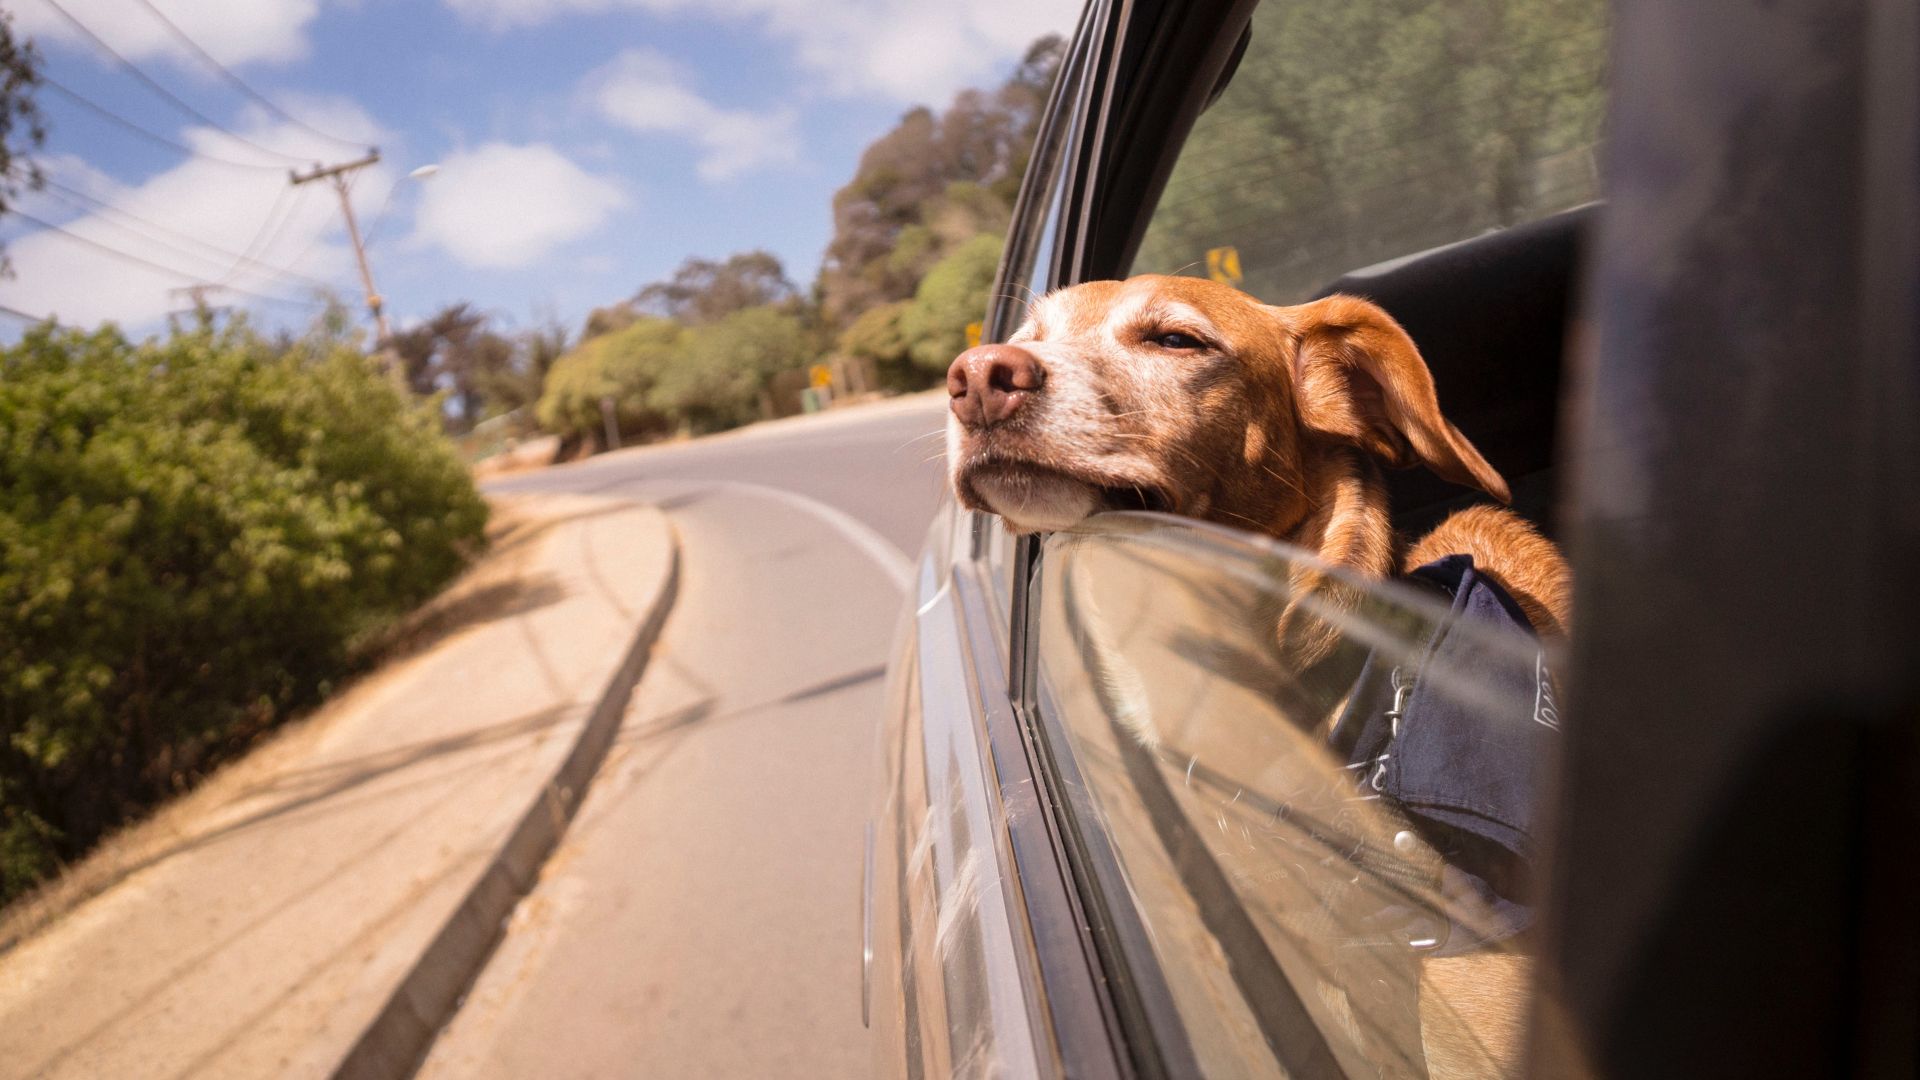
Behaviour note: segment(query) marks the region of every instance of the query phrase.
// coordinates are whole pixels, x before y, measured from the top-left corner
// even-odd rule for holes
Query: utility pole
[[[169,295],[187,297],[192,306],[184,311],[172,311],[169,315],[193,314],[210,326],[214,315],[229,310],[227,306],[214,306],[209,299],[211,295],[225,290],[225,286],[215,283],[197,283],[192,285],[169,289]]]
[[[346,174],[354,170],[374,165],[381,160],[377,148],[373,148],[365,158],[330,166],[317,166],[305,173],[290,172],[291,182],[294,186],[323,179],[330,179],[338,195],[356,256],[366,295],[366,304],[375,322],[377,335],[375,352],[384,353],[391,338],[391,329],[384,311],[383,301],[374,284],[365,250],[349,198]]]

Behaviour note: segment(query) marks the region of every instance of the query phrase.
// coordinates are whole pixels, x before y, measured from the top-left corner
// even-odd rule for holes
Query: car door
[[[1378,585],[1340,631],[1364,667],[1420,669],[1419,684],[1471,714],[1496,682],[1535,688],[1527,722],[1559,728],[1558,669],[1576,679],[1565,747],[1543,757],[1535,801],[1573,825],[1579,844],[1529,852],[1520,907],[1548,925],[1543,940],[1451,905],[1432,828],[1359,788],[1330,741],[1359,693],[1303,681],[1272,653],[1272,615],[1290,607],[1307,554],[1229,529],[1146,515],[1111,515],[1066,535],[1010,539],[992,519],[948,510],[923,569],[889,738],[892,896],[900,975],[874,998],[921,987],[909,1029],[880,1039],[884,1061],[909,1074],[1413,1075],[1510,1071],[1536,1002],[1535,1068],[1556,1076],[1613,1063],[1641,1076],[1674,1051],[1700,1076],[1722,1052],[1765,1074],[1765,1045],[1805,1063],[1842,1044],[1910,1065],[1912,922],[1889,917],[1915,894],[1900,861],[1909,852],[1914,728],[1885,694],[1911,667],[1915,635],[1886,620],[1911,596],[1911,573],[1883,596],[1863,587],[1872,560],[1821,561],[1790,610],[1761,593],[1663,618],[1691,579],[1725,584],[1742,553],[1725,529],[1773,530],[1787,509],[1777,491],[1700,487],[1710,463],[1802,470],[1818,460],[1898,506],[1914,506],[1909,454],[1863,458],[1863,445],[1913,448],[1913,387],[1887,349],[1912,339],[1910,306],[1859,311],[1833,281],[1867,281],[1883,299],[1912,283],[1910,218],[1913,37],[1870,33],[1907,16],[1824,12],[1675,14],[1636,4],[1622,39],[1662,82],[1632,92],[1635,142],[1615,167],[1641,184],[1631,235],[1615,225],[1600,284],[1583,287],[1606,146],[1610,15],[1600,4],[1096,4],[1077,39],[1072,133],[1039,201],[1032,183],[1015,229],[1053,229],[1050,247],[1002,274],[999,294],[1145,271],[1207,272],[1281,302],[1338,290],[1373,297],[1406,325],[1436,371],[1443,407],[1513,480],[1519,507],[1549,532],[1632,557],[1583,568],[1582,593],[1621,621],[1582,622],[1589,646],[1570,660],[1520,635],[1469,634],[1475,663],[1427,659],[1448,617],[1433,597]],[[1772,325],[1805,342],[1818,316],[1778,295],[1779,280],[1799,280],[1867,327],[1861,351],[1835,358],[1855,397],[1812,394],[1793,460],[1738,420],[1784,404],[1797,370],[1750,327]],[[1701,770],[1749,801],[1761,775],[1795,788],[1767,740],[1839,699],[1856,703],[1835,729],[1866,756],[1797,741],[1814,770],[1811,801],[1756,816],[1687,782]],[[1591,343],[1587,310],[1615,322],[1611,382],[1587,374],[1583,439],[1561,432],[1563,342]],[[1741,412],[1718,413],[1711,368],[1647,335],[1661,325],[1747,342]],[[1724,985],[1689,955],[1780,978],[1799,971],[1825,987],[1818,1031],[1778,1018],[1762,1032],[1741,1032],[1740,1011],[1773,1016],[1781,993],[1755,976]],[[1794,207],[1794,242],[1845,274],[1819,283],[1736,253],[1768,250],[1765,207]],[[1823,524],[1882,557],[1913,538],[1910,521],[1824,500]],[[1433,960],[1464,932],[1473,983],[1500,987],[1498,1008],[1427,990]],[[1395,476],[1398,524],[1423,529],[1459,498],[1436,481]],[[1871,611],[1885,617],[1796,649],[1796,611]],[[1678,266],[1709,267],[1725,291],[1704,315],[1678,302]],[[1679,177],[1744,177],[1746,201],[1716,206],[1670,186]],[[1673,859],[1635,863],[1638,841],[1668,853],[1689,843],[1727,878],[1704,883]],[[1770,655],[1764,693],[1716,694],[1713,682]],[[1739,29],[1784,46],[1735,59],[1714,51],[1714,33]],[[1786,904],[1751,905],[1781,870],[1823,889]],[[1854,225],[1821,215],[1858,197],[1880,230],[1856,250]],[[1718,123],[1680,131],[1665,119],[1698,92]],[[1705,756],[1676,758],[1645,730],[1654,714]],[[1825,160],[1795,152],[1795,121],[1819,115]],[[1589,486],[1566,498],[1560,457],[1579,446]],[[1635,975],[1642,965],[1686,984],[1691,1004]],[[1849,998],[1844,970],[1860,970],[1886,998]],[[997,337],[1018,320],[1003,300],[988,322]],[[1674,436],[1703,415],[1719,441]],[[1635,682],[1632,661],[1659,667],[1659,689]],[[1633,882],[1633,904],[1620,909],[1607,881]],[[1856,861],[1841,823],[1865,820]],[[1597,932],[1555,937],[1556,918]],[[1801,654],[1829,656],[1825,681]],[[1697,1008],[1700,1030],[1668,1021]],[[1720,61],[1704,79],[1689,56]],[[1746,293],[1782,301],[1743,309]],[[1654,452],[1678,438],[1686,458]]]

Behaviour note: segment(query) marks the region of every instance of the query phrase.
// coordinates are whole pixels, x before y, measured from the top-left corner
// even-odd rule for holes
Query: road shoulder
[[[676,552],[671,526],[657,510],[618,499],[548,495],[533,502],[538,522],[492,580],[463,582],[419,630],[415,651],[355,686],[139,829],[113,841],[112,864],[91,868],[55,918],[0,956],[0,1058],[28,1073],[58,1076],[329,1075],[402,990],[415,1013],[432,1002],[417,985],[421,960],[461,917],[481,925],[485,898],[531,876],[542,828],[528,825],[530,807],[547,804],[549,827],[561,824],[591,772],[596,716],[617,715],[645,657],[643,639],[670,599]]]

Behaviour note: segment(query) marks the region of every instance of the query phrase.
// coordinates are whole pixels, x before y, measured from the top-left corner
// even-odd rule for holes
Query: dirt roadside
[[[124,830],[4,922],[10,944],[0,956],[0,1058],[9,1074],[82,1077],[329,1076],[404,987],[445,928],[464,915],[523,816],[576,752],[609,691],[632,666],[637,634],[669,594],[675,541],[664,515],[642,504],[576,496],[523,496],[500,503],[493,549],[465,577],[389,637],[384,664],[144,822]]]
[[[486,550],[451,586],[380,636],[364,669],[316,708],[263,734],[254,746],[181,795],[104,839],[82,860],[66,868],[62,874],[0,912],[0,957],[47,925],[146,866],[152,865],[190,841],[211,809],[225,804],[306,755],[340,717],[350,714],[358,700],[379,695],[405,659],[431,649],[474,624],[505,616],[532,598],[538,584],[526,573],[535,544],[568,516],[565,506],[522,496],[491,496]]]

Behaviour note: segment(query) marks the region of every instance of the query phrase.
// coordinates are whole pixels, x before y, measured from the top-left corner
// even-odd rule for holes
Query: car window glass
[[[994,589],[1003,611],[1011,611],[1011,592],[1014,558],[1014,541],[1000,518],[989,514],[977,514],[982,532],[983,559],[993,569],[992,578]]]
[[[1345,274],[1588,203],[1597,198],[1606,37],[1605,5],[1597,0],[1442,0],[1335,4],[1266,0],[1253,15],[1251,42],[1227,90],[1198,120],[1165,187],[1133,265],[1133,271],[1213,276],[1277,304],[1307,299]]]
[[[1058,236],[1059,212],[1060,203],[1064,195],[1066,180],[1065,172],[1056,158],[1055,169],[1044,227],[1037,246],[1037,257],[1030,269],[1021,296],[1026,302],[1044,295],[1052,287],[1053,257]],[[1009,330],[1017,327],[1020,319],[1009,322]]]
[[[1483,1076],[1515,1048],[1527,998],[1538,802],[1534,795],[1557,740],[1559,716],[1550,655],[1525,629],[1475,615],[1487,584],[1467,575],[1457,604],[1435,584],[1424,591],[1327,575],[1301,551],[1163,517],[1115,514],[1046,540],[1037,631],[1046,723],[1074,764],[1067,801],[1087,817],[1079,824],[1109,846],[1122,881],[1103,883],[1102,895],[1127,898],[1145,929],[1124,967],[1155,970],[1205,1075],[1424,1075],[1419,1064]]]
[[[1033,154],[1029,182],[1040,196],[1024,209],[1025,216],[1013,231],[1013,250],[993,291],[992,309],[986,324],[986,340],[1002,340],[1023,321],[1028,302],[1049,289],[1066,176],[1064,163],[1079,97],[1079,85],[1084,69],[1084,39],[1063,61],[1062,84],[1050,103],[1055,111],[1043,126]],[[978,515],[978,554],[990,568],[994,594],[1004,614],[1011,611],[1014,586],[1013,541],[998,517]]]

